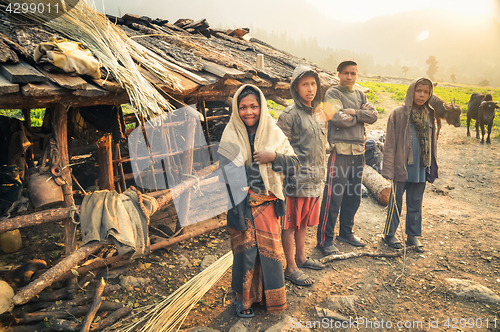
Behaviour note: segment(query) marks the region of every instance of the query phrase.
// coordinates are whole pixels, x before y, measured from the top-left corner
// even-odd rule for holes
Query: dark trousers
[[[339,216],[340,225],[339,236],[345,237],[353,233],[354,217],[360,205],[362,192],[361,185],[365,159],[363,155],[344,155],[336,154],[334,150],[330,156],[328,162],[327,175],[320,212],[320,218],[317,230],[317,240],[318,246],[328,246],[333,244],[334,234],[334,230],[337,219]]]
[[[406,234],[412,236],[421,236],[422,214],[422,203],[426,182],[415,183],[409,182],[394,182],[394,186],[395,196],[392,190],[388,206],[388,211],[384,231],[384,235],[394,236],[399,225],[402,206],[403,193],[406,191],[406,205],[407,209],[406,214]]]

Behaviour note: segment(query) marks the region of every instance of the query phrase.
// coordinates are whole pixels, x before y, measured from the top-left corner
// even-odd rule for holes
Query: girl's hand
[[[253,155],[254,160],[258,165],[263,164],[270,163],[274,162],[276,155],[276,153],[274,152],[267,151],[261,150],[263,151],[255,151]]]

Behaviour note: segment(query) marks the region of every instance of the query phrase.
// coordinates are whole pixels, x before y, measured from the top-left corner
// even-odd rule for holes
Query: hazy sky
[[[274,16],[277,21],[290,17],[294,17],[306,7],[310,10],[314,9],[318,15],[345,22],[354,22],[365,21],[373,17],[417,9],[427,8],[446,9],[478,16],[495,16],[500,22],[500,0],[422,0],[414,1],[392,0],[258,0],[249,1],[233,0],[189,0],[185,1],[173,0],[160,1],[156,0],[95,0],[98,11],[102,11],[103,2],[107,13],[117,15],[131,13],[175,20],[180,17],[196,19],[207,18],[210,24],[215,25],[238,24],[245,24],[262,25],[263,29],[270,17]],[[306,24],[315,24],[319,21],[310,21]],[[264,18],[263,22],[258,18]]]
[[[309,3],[319,9],[331,18],[347,22],[365,21],[373,17],[424,8],[444,9],[461,12],[478,16],[491,16],[496,17],[500,22],[499,0],[423,0],[413,1],[391,0],[360,0],[342,1],[320,0],[310,0]]]

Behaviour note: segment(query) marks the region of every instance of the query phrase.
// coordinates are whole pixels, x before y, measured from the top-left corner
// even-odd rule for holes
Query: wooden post
[[[125,191],[127,189],[125,179],[123,167],[121,160],[121,151],[120,144],[118,143],[116,144],[115,145],[114,153],[115,155],[115,160],[118,160],[116,167],[118,175],[120,180],[119,185],[121,182],[122,190],[123,191]]]
[[[106,134],[97,142],[98,148],[99,172],[99,177],[98,184],[100,189],[114,190],[114,183],[113,168],[112,159],[111,138],[111,134]]]
[[[34,161],[33,146],[33,135],[30,140],[32,144],[27,148],[26,155],[26,161],[29,169],[30,168],[35,167]],[[24,125],[27,131],[32,135],[31,119],[30,114],[30,109],[22,109],[22,112],[24,116],[25,122],[24,120]]]
[[[68,143],[67,138],[67,113],[68,107],[61,104],[57,104],[54,109],[53,117],[52,117],[54,136],[60,156],[60,166],[63,171],[62,177],[66,183],[63,187],[64,199],[63,207],[70,207],[73,205],[72,186],[71,169],[69,166]],[[76,229],[76,224],[74,224],[71,218],[64,219],[65,231],[64,243],[65,241],[66,256],[76,250],[76,241],[74,241],[74,236]]]
[[[195,136],[196,120],[194,117],[188,115],[186,130],[186,139],[184,147],[184,152],[182,156],[182,163],[181,165],[183,174],[192,175],[193,157],[194,140]],[[182,226],[186,225],[188,214],[191,194],[191,190],[188,190],[180,196],[178,211],[177,211],[180,224]]]

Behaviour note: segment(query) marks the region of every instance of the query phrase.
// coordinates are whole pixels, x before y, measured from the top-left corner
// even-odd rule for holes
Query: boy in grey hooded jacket
[[[321,99],[321,89],[318,75],[310,68],[303,66],[298,66],[293,72],[290,89],[294,104],[286,108],[279,117],[277,124],[287,137],[300,161],[299,171],[293,176],[286,179],[285,190],[287,205],[282,227],[282,241],[287,264],[284,277],[296,284],[304,286],[311,285],[315,281],[298,268],[305,268],[319,270],[326,266],[316,260],[306,257],[305,252],[305,240],[307,227],[318,225],[320,198],[324,171],[326,138],[326,116],[320,107]]]

